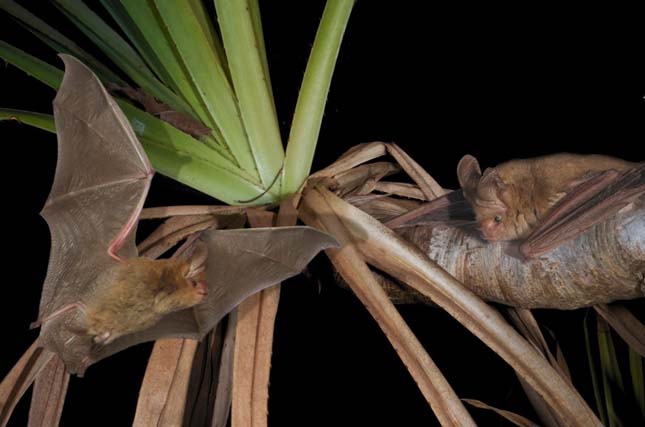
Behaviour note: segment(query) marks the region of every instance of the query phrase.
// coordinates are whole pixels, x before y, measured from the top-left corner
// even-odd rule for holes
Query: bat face
[[[507,209],[499,207],[485,207],[477,206],[475,201],[474,208],[477,222],[483,238],[489,241],[509,240],[509,231],[507,214]]]
[[[179,260],[166,266],[160,278],[158,285],[158,292],[154,300],[154,310],[159,314],[164,315],[174,311],[191,307],[196,305],[202,302],[208,293],[207,287],[203,273],[192,274],[189,262]]]
[[[457,167],[458,177],[464,193],[464,197],[469,201],[475,213],[477,222],[483,238],[489,241],[512,240],[518,237],[518,227],[513,222],[512,211],[512,188],[502,178],[496,169],[492,168],[487,169],[482,176],[477,160],[471,156],[464,156]]]

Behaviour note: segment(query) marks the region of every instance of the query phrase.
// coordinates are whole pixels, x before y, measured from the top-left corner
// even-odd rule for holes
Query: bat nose
[[[199,281],[195,286],[195,288],[199,294],[205,295],[208,293],[208,289],[206,283],[203,281]]]
[[[498,224],[491,220],[484,220],[480,225],[480,230],[484,238],[489,241],[493,241],[498,240],[499,229]]]

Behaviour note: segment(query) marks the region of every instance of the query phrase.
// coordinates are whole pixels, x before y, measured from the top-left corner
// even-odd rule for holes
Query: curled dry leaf
[[[570,425],[601,426],[600,422],[577,392],[548,364],[544,358],[491,308],[447,272],[416,248],[367,214],[345,202],[327,190],[318,187],[317,191],[332,208],[334,213],[340,218],[368,262],[414,288],[431,299],[454,317],[511,365]]]
[[[318,191],[313,190],[306,193],[303,199],[304,209],[301,209],[301,216],[306,223],[323,227],[338,238],[342,245],[340,250],[328,250],[327,253],[335,267],[378,323],[399,355],[443,426],[475,426],[474,422],[451,387],[402,318],[380,285],[375,281],[371,272],[356,249],[353,238],[343,224],[342,219],[338,217]]]
[[[509,411],[496,408],[478,400],[472,399],[461,399],[465,402],[473,406],[478,408],[485,409],[493,411],[501,416],[507,420],[520,427],[540,427],[539,425],[520,415]]]
[[[29,414],[28,427],[55,427],[59,426],[70,376],[66,371],[63,363],[61,359],[54,355],[47,364],[38,376],[35,381]]]
[[[4,427],[7,423],[17,403],[42,370],[54,356],[53,353],[43,349],[38,339],[33,343],[3,380],[0,384],[0,426]]]

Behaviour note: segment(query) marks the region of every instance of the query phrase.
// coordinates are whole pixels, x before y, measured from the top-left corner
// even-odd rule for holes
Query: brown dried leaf
[[[627,309],[623,305],[615,304],[609,305],[603,304],[594,306],[595,311],[602,316],[633,350],[639,353],[641,357],[645,357],[645,326]]]
[[[133,426],[138,427],[156,426],[163,427],[172,427],[181,425],[183,420],[191,368],[197,347],[197,341],[188,339],[163,339],[156,342],[152,352],[140,391]]]
[[[304,210],[301,209],[301,216],[306,223],[323,228],[334,235],[342,245],[342,249],[330,249],[326,251],[334,266],[375,319],[399,355],[443,426],[475,426],[474,422],[448,383],[414,335],[391,302],[383,289],[375,281],[371,272],[356,250],[354,244],[342,223],[329,207],[319,192],[313,190],[306,193],[303,198]]]
[[[462,399],[463,401],[468,403],[473,406],[478,408],[485,409],[493,411],[507,420],[520,427],[539,427],[539,425],[520,415],[506,410],[499,409],[484,403],[478,400],[470,399]]]
[[[7,423],[18,401],[54,355],[54,353],[45,350],[39,346],[39,341],[37,338],[18,361],[0,384],[0,426],[4,427]]]
[[[378,157],[383,157],[386,153],[386,144],[382,142],[372,142],[357,145],[351,148],[345,153],[335,162],[331,165],[313,174],[310,179],[316,180],[317,178],[332,177],[340,173],[351,169],[356,166]]]
[[[226,215],[243,214],[246,208],[233,206],[206,205],[202,206],[198,205],[188,205],[186,206],[171,206],[148,208],[144,208],[141,212],[139,219],[144,219],[165,218],[174,216],[195,215]]]
[[[547,362],[529,343],[525,340],[495,311],[462,284],[431,260],[417,248],[365,213],[345,202],[329,191],[321,188],[317,188],[309,192],[319,194],[330,206],[350,232],[367,261],[430,298],[455,318],[504,359],[546,399],[548,403],[572,425],[600,426],[601,423],[582,398]]]
[[[409,183],[391,182],[380,181],[375,183],[374,190],[380,192],[398,196],[420,200],[425,201],[426,199],[423,193],[418,186]]]
[[[56,427],[59,425],[65,399],[70,376],[66,371],[64,364],[59,357],[53,356],[38,376],[35,381],[29,414],[28,427]]]
[[[341,195],[347,194],[353,192],[357,194],[366,194],[371,192],[378,181],[385,176],[393,174],[401,170],[398,166],[390,162],[376,162],[357,166],[347,171],[341,172],[333,177],[332,189],[338,189]]]
[[[224,338],[218,376],[218,382],[213,412],[212,427],[226,427],[231,408],[233,381],[233,371],[234,353],[237,324],[237,307],[229,314],[226,332]]]
[[[268,391],[271,361],[274,322],[277,311],[280,293],[280,285],[279,284],[261,291],[257,296],[248,299],[240,306],[234,358],[233,409],[233,425],[262,427],[267,425],[268,402]],[[268,211],[253,209],[249,209],[247,213],[248,219],[252,227],[256,228],[269,227],[273,226],[275,215]],[[292,213],[286,216],[294,219],[293,223],[287,225],[294,225],[296,217]],[[245,408],[251,408],[248,412]]]
[[[394,157],[404,170],[414,181],[419,187],[424,195],[426,200],[432,200],[445,194],[447,191],[442,188],[423,168],[398,146],[392,143],[386,146],[389,154]]]
[[[216,390],[218,386],[217,375],[220,367],[223,337],[221,322],[199,342],[192,366],[186,401],[186,408],[182,425],[188,427],[203,427],[211,424],[213,410],[216,397]]]

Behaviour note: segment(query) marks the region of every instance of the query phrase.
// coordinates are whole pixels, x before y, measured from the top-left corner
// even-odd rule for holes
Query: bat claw
[[[35,320],[37,321],[32,322],[29,327],[30,330],[36,329],[36,328],[40,327],[42,322],[39,320]]]

